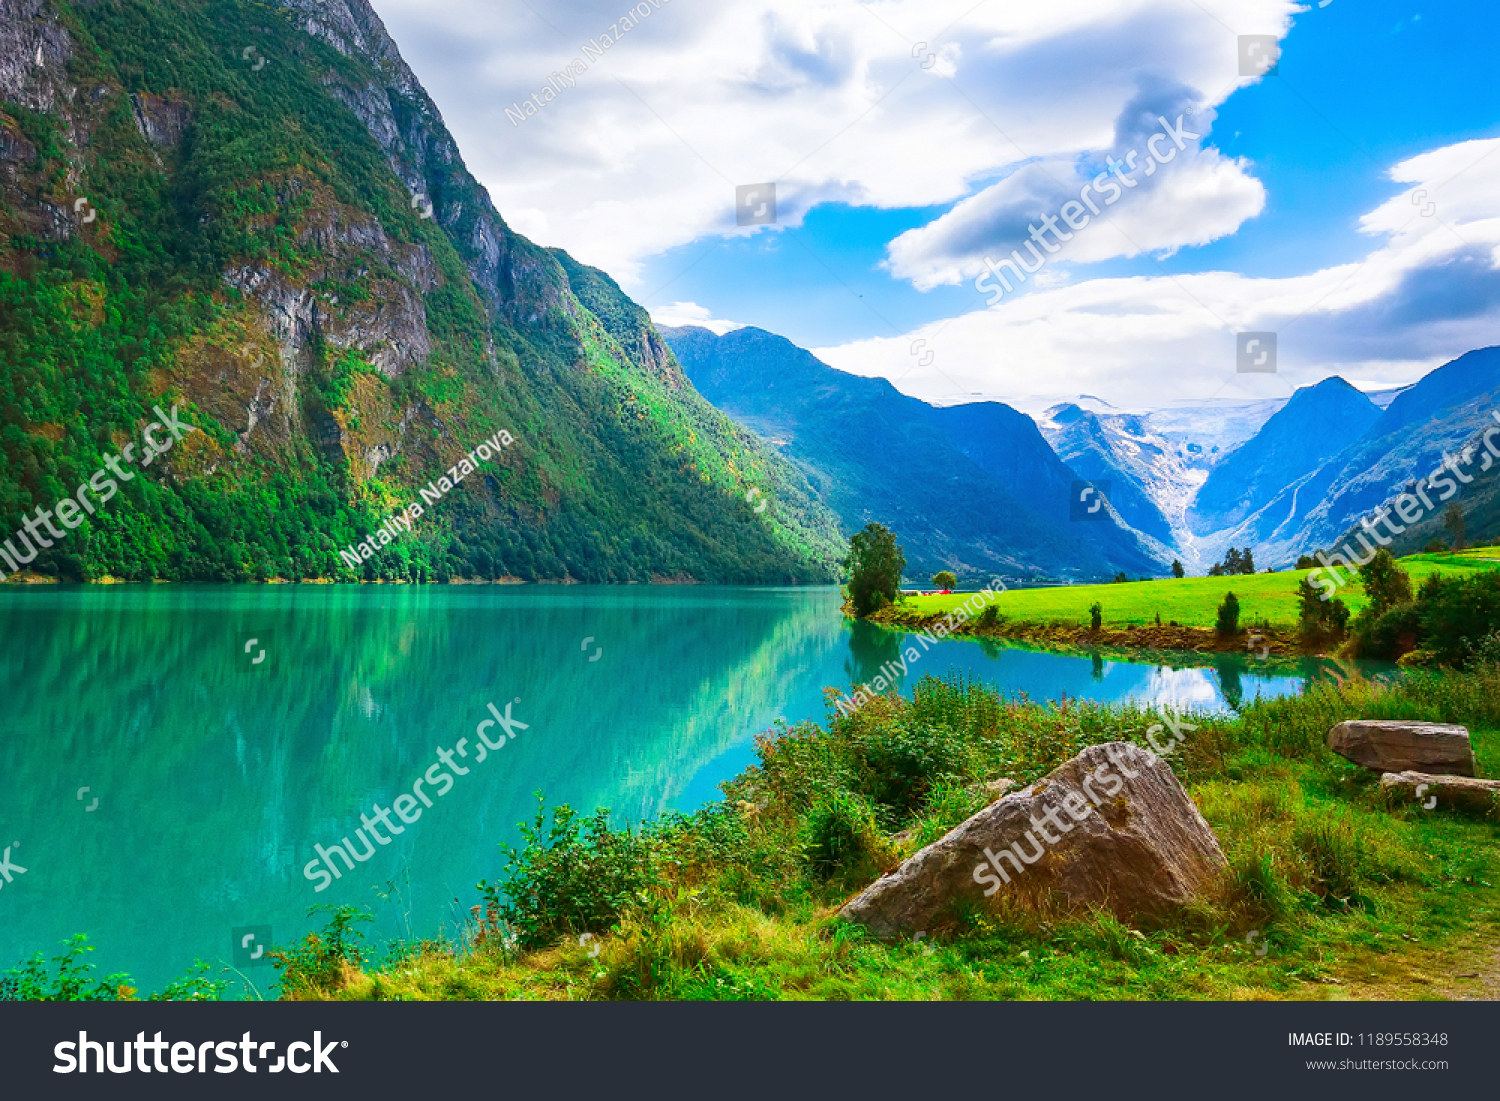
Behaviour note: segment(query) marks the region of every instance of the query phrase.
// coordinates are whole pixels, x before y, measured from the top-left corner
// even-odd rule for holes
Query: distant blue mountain
[[[1382,415],[1376,403],[1338,376],[1298,390],[1284,407],[1274,414],[1254,437],[1222,459],[1213,469],[1188,510],[1188,521],[1194,531],[1216,531],[1237,525],[1365,435]]]
[[[1057,576],[1065,571],[1092,578],[1123,570],[1132,574],[1162,573],[1161,551],[1118,522],[1070,523],[1069,502],[1076,474],[1059,460],[1030,418],[996,401],[941,409],[904,395],[884,379],[860,377],[836,370],[782,337],[751,327],[717,335],[700,327],[660,328],[698,393],[737,421],[766,438],[800,469],[849,534],[873,519],[895,530],[906,551],[909,576],[922,577],[945,567],[971,580],[993,574]]]

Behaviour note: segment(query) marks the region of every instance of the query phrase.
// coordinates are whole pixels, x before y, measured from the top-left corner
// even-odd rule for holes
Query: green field
[[[1158,614],[1163,624],[1174,621],[1185,626],[1213,628],[1218,607],[1226,592],[1233,591],[1241,602],[1241,623],[1247,625],[1265,622],[1275,627],[1296,628],[1298,621],[1297,586],[1312,570],[1224,577],[1201,577],[1007,591],[994,600],[1000,615],[1013,622],[1088,624],[1090,606],[1096,601],[1103,605],[1103,621],[1106,628],[1153,624]],[[1456,553],[1412,555],[1399,560],[1417,586],[1428,574],[1464,575],[1476,569],[1500,568],[1500,548],[1484,547]],[[932,616],[946,614],[972,595],[958,593],[944,596],[907,596],[901,607],[901,615]],[[1357,614],[1366,604],[1360,584],[1343,587],[1338,596]]]

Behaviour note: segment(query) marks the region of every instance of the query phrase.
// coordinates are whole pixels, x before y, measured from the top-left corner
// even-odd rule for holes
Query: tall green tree
[[[1453,547],[1455,551],[1464,549],[1466,538],[1466,522],[1463,510],[1456,501],[1449,504],[1444,514],[1444,521],[1445,525],[1453,537]]]
[[[842,563],[848,574],[847,590],[857,616],[864,617],[884,606],[895,602],[898,597],[906,560],[893,532],[876,522],[870,522],[863,530],[851,536],[849,553]]]
[[[1359,570],[1366,594],[1370,602],[1365,614],[1373,621],[1392,608],[1413,602],[1413,591],[1410,576],[1397,563],[1388,550],[1382,548]]]
[[[951,590],[957,586],[957,580],[955,575],[952,571],[943,570],[933,575],[931,580],[934,587],[943,590]]]
[[[1180,560],[1174,560],[1171,567],[1174,578],[1181,579],[1185,576],[1185,570]]]

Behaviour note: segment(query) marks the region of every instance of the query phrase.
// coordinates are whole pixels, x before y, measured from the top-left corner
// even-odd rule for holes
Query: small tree
[[[1103,608],[1101,602],[1095,602],[1090,606],[1091,627],[1092,631],[1096,632],[1100,630],[1102,625]]]
[[[1218,609],[1217,618],[1217,631],[1220,636],[1227,637],[1239,634],[1240,603],[1232,591],[1226,594],[1224,599]]]
[[[856,615],[862,618],[897,599],[906,561],[894,534],[879,523],[872,522],[851,537],[849,553],[842,565],[849,571],[848,592]]]
[[[1185,577],[1185,570],[1180,560],[1174,560],[1171,567],[1174,578],[1181,579]]]
[[[1444,523],[1453,538],[1453,550],[1464,550],[1466,538],[1466,524],[1464,512],[1456,501],[1449,504],[1444,514]]]
[[[1413,601],[1413,592],[1410,577],[1396,562],[1387,549],[1381,548],[1359,572],[1370,604],[1367,610],[1368,617],[1373,621],[1390,609]]]
[[[931,579],[934,588],[944,590],[951,590],[955,588],[957,584],[957,580],[955,574],[947,570],[943,570],[933,575]]]
[[[1302,578],[1298,586],[1300,632],[1305,640],[1320,641],[1326,638],[1340,639],[1346,634],[1350,616],[1349,608],[1338,598],[1324,599],[1323,594],[1306,578]]]

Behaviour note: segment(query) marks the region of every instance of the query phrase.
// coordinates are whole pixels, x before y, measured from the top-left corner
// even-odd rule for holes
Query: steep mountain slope
[[[70,7],[41,0],[0,0],[0,510],[0,535],[88,478],[162,406],[180,403],[195,432],[58,544],[40,551],[32,567],[69,576],[204,578],[354,576],[338,555],[501,428],[517,441],[361,568],[364,578],[501,577],[631,581],[670,577],[731,581],[828,579],[839,548],[835,521],[792,466],[697,395],[644,313],[605,276],[512,233],[466,168],[440,118],[366,0],[285,0],[280,5],[112,0]],[[771,503],[760,514],[746,497],[755,488]]]
[[[874,519],[894,528],[906,549],[909,576],[921,578],[942,567],[972,578],[991,573],[1057,576],[1066,566],[1088,577],[1123,569],[1135,573],[1161,571],[1159,559],[1131,533],[1109,523],[1067,523],[1072,473],[1055,458],[1029,419],[1000,404],[939,410],[899,392],[885,380],[849,375],[829,367],[783,338],[749,327],[718,336],[700,327],[662,329],[698,390],[710,401],[770,441],[800,467],[849,532]]]
[[[1165,544],[1173,541],[1174,520],[1181,517],[1187,498],[1200,479],[1178,454],[1178,449],[1151,426],[1146,415],[1122,413],[1100,414],[1072,402],[1046,410],[1041,423],[1041,430],[1060,458],[1082,478],[1111,480],[1111,500],[1127,524]]]
[[[1265,547],[1266,562],[1283,561],[1338,542],[1359,521],[1408,488],[1416,479],[1425,479],[1447,456],[1469,454],[1475,462],[1465,473],[1471,478],[1494,463],[1483,454],[1482,435],[1496,424],[1490,413],[1500,406],[1500,346],[1473,351],[1432,372],[1399,395],[1362,436],[1297,485],[1289,487],[1237,527],[1233,539]]]
[[[1233,526],[1293,485],[1306,479],[1331,458],[1359,439],[1381,417],[1381,410],[1370,399],[1336,375],[1316,385],[1298,389],[1287,404],[1271,418],[1253,438],[1220,460],[1199,490],[1188,511],[1189,524],[1197,531],[1210,532]]]

